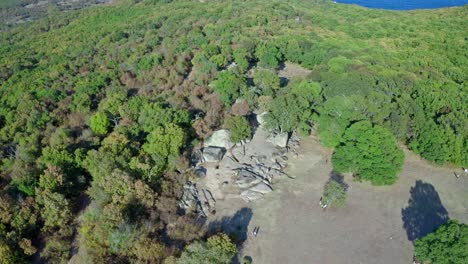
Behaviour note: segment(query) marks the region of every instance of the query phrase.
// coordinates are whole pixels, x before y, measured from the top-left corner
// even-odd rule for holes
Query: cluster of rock
[[[294,153],[299,144],[299,139],[295,134],[281,133],[270,133],[263,126],[265,114],[256,116],[259,125],[252,139],[242,144],[232,144],[229,131],[224,129],[216,131],[210,138],[205,141],[202,149],[193,152],[191,160],[194,174],[198,177],[200,182],[209,187],[217,197],[225,190],[221,188],[227,185],[236,187],[237,193],[243,199],[248,202],[255,201],[273,190],[272,185],[279,179],[287,176],[284,170],[287,165],[289,151]],[[214,198],[211,192],[207,189],[198,190],[194,184],[189,183],[185,188],[182,204],[184,209],[196,205],[201,215],[206,215],[211,210],[210,200],[214,205]]]
[[[246,151],[237,148],[232,151],[233,157],[236,158],[227,159],[223,165],[227,168],[232,169],[235,173],[235,183],[241,190],[240,196],[246,201],[250,202],[258,199],[262,197],[273,190],[272,186],[275,181],[288,175],[282,171],[287,167],[287,151],[285,148],[277,149],[275,148],[267,150],[262,148],[261,154],[253,153],[253,149],[246,148]]]
[[[187,212],[188,211],[195,210],[199,215],[203,217],[207,217],[209,213],[215,213],[215,209],[216,201],[211,192],[207,189],[199,188],[195,183],[189,182],[184,186],[184,190],[182,198],[179,203],[179,207],[183,209]]]

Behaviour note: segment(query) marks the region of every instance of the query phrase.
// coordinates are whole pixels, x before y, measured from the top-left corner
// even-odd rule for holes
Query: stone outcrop
[[[280,147],[280,148],[284,148],[287,147],[288,143],[288,137],[289,139],[288,133],[275,133],[271,135],[270,135],[267,140],[274,145]]]
[[[191,157],[192,171],[198,178],[197,182],[205,188],[198,189],[193,185],[187,185],[181,203],[181,208],[194,208],[202,216],[206,216],[209,212],[213,212],[215,204],[214,199],[225,199],[225,197],[239,197],[247,202],[251,202],[261,198],[273,191],[273,184],[285,177],[289,177],[284,171],[287,166],[288,156],[290,152],[294,153],[299,145],[299,139],[296,134],[278,133],[272,135],[262,127],[258,127],[252,140],[233,146],[229,139],[229,133],[226,129],[217,131],[205,143],[202,151],[194,151]],[[257,116],[258,121],[262,120]]]
[[[223,157],[226,151],[224,148],[220,147],[215,147],[211,146],[209,147],[205,147],[203,150],[203,158],[205,162],[214,162],[222,160]]]
[[[222,130],[215,131],[204,143],[204,147],[216,147],[223,148],[227,150],[231,149],[234,145],[234,144],[230,139],[230,133],[229,131],[225,129],[220,129]]]
[[[268,113],[269,112],[264,112],[260,114],[258,114],[256,115],[256,119],[259,126],[263,128],[265,125],[265,118]]]
[[[184,186],[184,190],[182,198],[179,202],[179,207],[183,209],[187,212],[194,211],[200,215],[200,216],[205,217],[210,213],[215,213],[215,208],[216,202],[211,192],[207,189],[199,189],[196,184],[191,183],[193,182],[189,182]]]

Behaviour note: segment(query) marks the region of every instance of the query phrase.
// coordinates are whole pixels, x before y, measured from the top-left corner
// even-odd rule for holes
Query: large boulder
[[[199,178],[203,178],[206,177],[207,172],[206,168],[199,166],[200,167],[196,167],[193,171],[195,175]]]
[[[259,124],[260,127],[264,127],[266,118],[265,118],[268,113],[269,112],[264,112],[260,114],[258,114],[256,115],[256,119],[258,124]]]
[[[263,197],[263,194],[258,192],[256,192],[249,190],[245,190],[240,194],[241,198],[247,202],[251,202],[259,199]]]
[[[204,142],[204,146],[207,147],[216,147],[228,149],[231,149],[234,145],[230,139],[230,133],[227,129],[222,129],[215,132]]]
[[[269,142],[276,146],[283,148],[284,148],[287,146],[288,142],[288,133],[277,133],[270,135],[267,140]]]
[[[226,151],[224,148],[220,147],[215,147],[209,146],[211,147],[205,147],[203,150],[203,155],[204,161],[208,162],[221,161]]]
[[[235,183],[242,189],[248,188],[262,181],[263,180],[261,176],[254,173],[254,172],[245,169],[241,169],[236,172],[237,179]]]
[[[249,189],[252,191],[257,192],[263,194],[265,194],[271,192],[272,190],[271,186],[263,182],[261,182],[251,188]]]
[[[191,166],[196,167],[203,162],[203,155],[201,151],[200,150],[196,150],[191,154],[190,163],[191,161]]]

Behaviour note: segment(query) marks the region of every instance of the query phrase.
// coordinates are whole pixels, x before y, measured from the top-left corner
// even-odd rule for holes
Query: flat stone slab
[[[206,162],[213,162],[222,160],[223,157],[226,151],[224,148],[219,147],[215,147],[209,146],[211,147],[205,147],[203,150],[203,157]]]

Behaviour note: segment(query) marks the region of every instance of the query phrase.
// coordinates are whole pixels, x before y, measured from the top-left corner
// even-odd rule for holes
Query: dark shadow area
[[[448,213],[442,204],[439,196],[433,185],[417,180],[415,186],[411,187],[410,192],[410,198],[408,201],[408,206],[402,210],[402,214],[403,226],[406,231],[408,239],[413,242],[417,239],[423,237],[434,230],[441,225],[446,223],[449,219]]]
[[[227,234],[235,240],[238,245],[242,244],[247,238],[248,232],[248,226],[252,218],[253,213],[251,209],[244,207],[238,211],[232,216],[228,217],[224,217],[220,220],[210,223],[208,227],[208,232],[210,236],[214,234],[219,232],[223,232]]]
[[[287,86],[289,83],[289,79],[285,77],[280,77],[280,86],[283,87]]]
[[[232,216],[228,217],[224,217],[220,220],[213,222],[208,225],[208,232],[209,236],[217,233],[222,232],[230,236],[234,241],[241,250],[243,242],[247,239],[248,235],[248,227],[253,215],[253,211],[249,208],[245,207],[238,211]],[[232,261],[232,263],[240,263],[238,254],[236,255]]]
[[[251,256],[244,256],[242,260],[242,264],[252,264],[253,262],[253,260]]]
[[[330,174],[330,180],[328,181],[334,181],[340,184],[344,189],[346,191],[348,190],[349,186],[344,180],[344,176],[337,172],[333,171]]]

